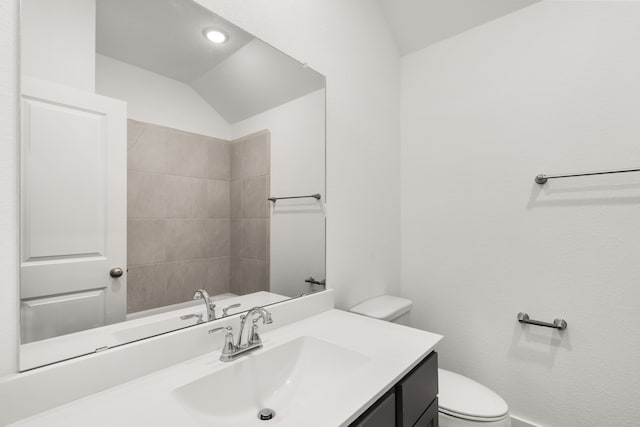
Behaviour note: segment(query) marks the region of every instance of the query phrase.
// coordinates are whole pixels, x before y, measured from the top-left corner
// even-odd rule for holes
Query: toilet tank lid
[[[497,394],[485,386],[465,376],[443,369],[438,369],[438,404],[441,412],[463,419],[469,419],[479,421],[494,421],[503,418],[508,412],[508,407],[505,401]]]
[[[387,321],[393,320],[409,311],[412,305],[412,301],[408,299],[389,295],[382,295],[363,302],[351,308],[351,312]]]

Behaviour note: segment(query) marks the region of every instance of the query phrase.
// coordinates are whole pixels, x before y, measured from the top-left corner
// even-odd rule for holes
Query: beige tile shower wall
[[[230,284],[231,292],[238,294],[245,294],[263,290],[269,291],[270,229],[270,208],[269,203],[271,163],[270,154],[270,132],[266,130],[232,141],[231,147],[231,183],[230,187],[231,213],[231,265]]]
[[[195,289],[203,288],[213,295],[230,291],[231,245],[231,195],[230,190],[231,168],[231,144],[227,141],[132,120],[128,120],[128,313],[191,300]]]

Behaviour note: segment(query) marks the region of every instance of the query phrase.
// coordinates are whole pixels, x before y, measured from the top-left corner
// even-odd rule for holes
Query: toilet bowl
[[[501,397],[488,388],[465,376],[442,369],[438,369],[438,409],[439,413],[438,420],[440,427],[509,427],[511,423],[507,404]],[[399,324],[408,325],[409,315],[412,304],[411,300],[387,295],[383,295],[366,301],[351,308],[351,312],[374,318]]]

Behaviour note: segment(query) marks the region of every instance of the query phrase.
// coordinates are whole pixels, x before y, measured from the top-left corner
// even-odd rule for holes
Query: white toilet
[[[438,368],[438,392],[439,427],[509,427],[511,423],[507,404],[501,397],[486,387],[469,378],[453,372]],[[409,312],[413,302],[407,299],[387,295],[383,295],[366,301],[353,307],[350,311],[359,314],[374,318],[404,325],[408,325]]]

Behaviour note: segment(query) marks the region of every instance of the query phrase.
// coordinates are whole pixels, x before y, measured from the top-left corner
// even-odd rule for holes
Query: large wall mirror
[[[191,0],[21,0],[21,161],[21,371],[101,350],[324,289],[325,265],[325,77]]]

